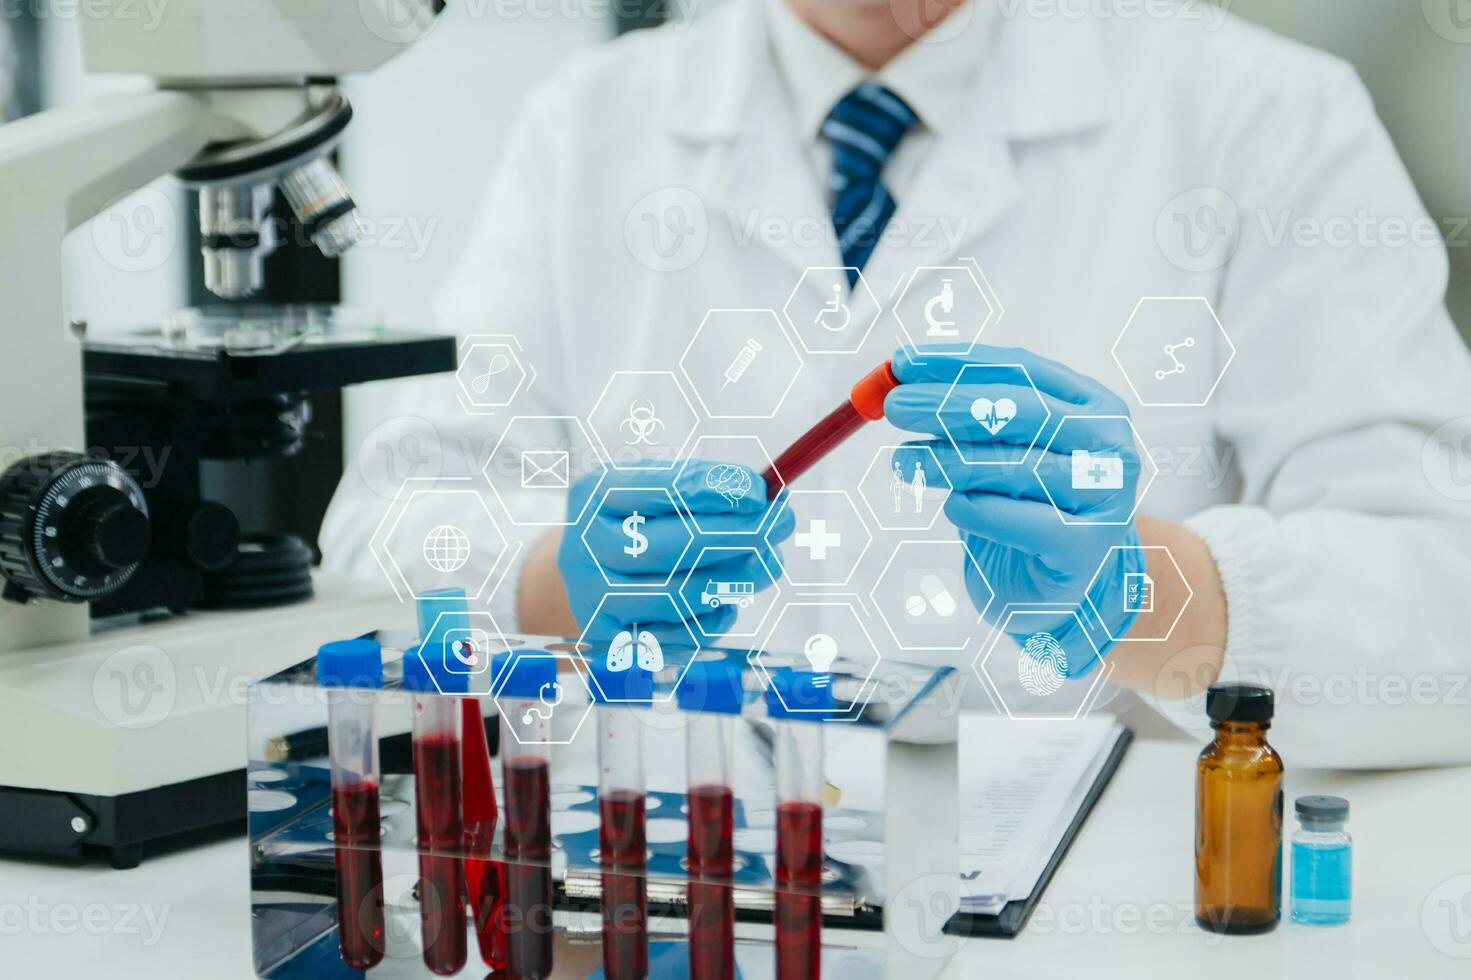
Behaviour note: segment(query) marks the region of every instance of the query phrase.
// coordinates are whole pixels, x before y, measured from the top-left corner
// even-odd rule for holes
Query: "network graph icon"
[[[1167,344],[1162,347],[1163,353],[1171,360],[1171,367],[1154,371],[1156,381],[1162,381],[1167,377],[1186,373],[1187,365],[1180,360],[1176,352],[1181,349],[1189,349],[1195,346],[1195,337],[1188,337],[1180,343]]]

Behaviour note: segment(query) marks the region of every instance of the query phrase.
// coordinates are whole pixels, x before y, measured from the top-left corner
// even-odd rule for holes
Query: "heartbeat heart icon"
[[[996,435],[1017,416],[1017,406],[1011,398],[1002,398],[994,401],[983,397],[975,400],[971,406],[971,414],[992,436]]]

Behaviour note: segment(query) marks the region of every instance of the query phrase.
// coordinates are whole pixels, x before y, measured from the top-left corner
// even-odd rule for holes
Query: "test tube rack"
[[[958,720],[941,688],[958,682],[953,670],[884,662],[876,686],[859,665],[839,661],[833,666],[834,682],[852,696],[854,710],[825,724],[828,744],[881,752],[881,809],[837,805],[826,808],[822,962],[831,975],[846,975],[861,963],[867,975],[926,978],[940,974],[959,943],[945,928],[960,906],[958,867]],[[316,686],[314,660],[308,659],[250,687],[248,736],[253,954],[257,975],[275,978],[321,976],[346,967],[337,959],[338,912],[329,773],[325,759],[326,689]],[[376,701],[383,768],[381,809],[383,902],[388,913],[387,954],[368,976],[429,976],[418,957],[418,849],[414,833],[414,783],[407,745],[412,696],[400,688],[401,658],[415,638],[384,630],[385,688],[362,694]],[[565,712],[554,721],[551,803],[557,956],[562,963],[600,941],[597,806],[592,768],[578,768],[578,742],[592,742],[592,723],[580,724],[575,694],[569,694]],[[648,793],[650,831],[648,877],[650,976],[681,976],[686,876],[683,867],[683,793],[659,788]],[[769,964],[775,892],[770,815],[775,802],[759,795],[737,798],[736,850],[737,961]],[[742,718],[755,734],[765,722],[761,677],[744,650],[666,651],[666,665],[656,676],[654,723],[669,738],[682,738],[671,694],[689,656],[724,657],[742,666],[747,695]],[[578,645],[556,637],[506,636],[511,654],[566,658],[569,689],[577,686]],[[470,690],[494,713],[492,677],[470,677]],[[485,974],[472,944],[465,977]],[[758,756],[740,765],[770,765]],[[504,861],[497,832],[495,858]]]

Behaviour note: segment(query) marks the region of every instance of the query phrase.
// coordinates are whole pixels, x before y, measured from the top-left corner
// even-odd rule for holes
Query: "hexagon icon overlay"
[[[569,653],[558,653],[543,649],[512,649],[510,657],[494,678],[491,690],[492,699],[503,716],[515,712],[536,712],[549,720],[554,737],[544,741],[523,741],[517,725],[508,726],[517,742],[524,745],[568,745],[578,736],[592,710],[589,682],[577,657]],[[571,662],[571,671],[558,669],[556,686],[559,690],[534,700],[505,696],[504,689],[519,665],[533,659],[548,659]],[[559,719],[563,714],[575,714],[575,720],[569,728]],[[566,732],[562,737],[555,737],[559,728]]]
[[[667,592],[620,592],[604,594],[575,644],[575,656],[581,660],[590,684],[611,703],[650,703],[607,697],[591,668],[594,661],[607,660],[610,670],[648,670],[653,676],[655,702],[671,701],[676,696],[679,684],[701,650],[700,641],[690,628],[676,600]],[[626,628],[609,629],[609,621],[629,624]]]
[[[470,693],[489,691],[493,685],[490,667],[497,654],[513,650],[519,643],[514,644],[507,640],[490,611],[485,609],[471,609],[463,611],[442,611],[436,617],[426,636],[440,638],[439,650],[426,650],[422,643],[416,650],[421,658],[433,657],[433,664],[426,660],[431,678],[443,694],[440,674],[467,675]],[[457,624],[441,630],[447,618]]]
[[[966,574],[968,569],[985,588],[985,607],[989,606],[995,595],[972,556],[960,540],[906,540],[899,543],[875,581],[870,597],[878,614],[901,650],[927,650],[956,651],[970,649],[979,637],[984,607],[978,611],[967,587]]]
[[[696,330],[678,363],[703,411],[714,420],[755,420],[774,419],[803,369],[803,358],[773,309],[718,309],[709,311]]]
[[[1192,588],[1168,547],[1160,545],[1140,546],[1114,545],[1105,555],[1085,590],[1088,603],[1101,623],[1105,633],[1111,641],[1144,642],[1163,642],[1170,637],[1194,595]],[[1164,613],[1159,619],[1168,619],[1168,626],[1139,634],[1140,620],[1136,618],[1127,637],[1114,636],[1109,624],[1111,617],[1103,615],[1093,597],[1094,590],[1115,552],[1123,550],[1132,550],[1144,553],[1146,571],[1126,573],[1122,591],[1124,607],[1120,612],[1145,614]],[[1152,553],[1166,560],[1157,563],[1152,571],[1157,574],[1170,574],[1184,587],[1185,596],[1171,618],[1168,610],[1158,607],[1156,592],[1158,583],[1151,578],[1148,559]]]
[[[666,486],[631,487],[615,486],[606,489],[580,535],[584,547],[609,587],[667,588],[687,551],[694,542],[695,534],[678,503]],[[648,540],[649,522],[658,522],[663,527],[675,528],[683,543],[673,560],[663,554],[659,563],[667,568],[662,581],[646,578],[636,583],[617,580],[609,574],[606,563],[616,552],[602,554],[590,536],[596,536],[608,549],[619,548],[626,560],[618,560],[620,574],[638,574],[639,559],[645,555],[650,545]],[[649,574],[656,574],[651,564]],[[609,508],[610,501],[615,503],[614,509]]]
[[[968,364],[963,366],[936,411],[937,420],[956,454],[968,465],[1016,466],[1024,464],[1051,420],[1052,412],[1023,364]],[[1030,426],[1025,422],[1026,417],[1036,420]],[[999,438],[1005,432],[1005,441]]]
[[[497,441],[482,469],[482,473],[512,524],[518,527],[565,527],[579,523],[596,494],[588,494],[578,514],[567,514],[570,485],[581,476],[602,469],[602,462],[582,421],[574,416],[519,415],[512,418]]]
[[[1141,407],[1201,407],[1208,404],[1237,351],[1206,297],[1145,297],[1138,302],[1110,351]]]
[[[941,480],[932,486],[926,483],[925,469],[917,464],[905,472],[902,462],[893,457],[898,445],[879,446],[858,484],[858,493],[879,528],[886,531],[930,531],[943,511],[945,502],[952,488],[936,454],[928,445],[905,447],[912,451],[923,451],[933,463],[932,471],[939,474]]]
[[[748,658],[760,676],[764,687],[770,690],[772,674],[779,669],[790,668],[831,675],[835,710],[831,721],[851,721],[859,715],[873,692],[872,678],[882,657],[863,616],[850,599],[835,597],[831,599],[788,602],[782,606],[765,640]],[[780,634],[783,622],[792,611],[803,607],[824,609],[820,629],[807,633],[800,650],[785,654],[771,649],[772,638]],[[795,714],[810,709],[787,705]]]
[[[1038,605],[1012,604],[1004,608],[993,629],[973,661],[972,668],[996,706],[1014,720],[1075,720],[1092,707],[1112,667],[1101,655],[1093,641],[1080,608],[1055,604]],[[1095,661],[1095,665],[1086,676],[1067,678],[1059,676],[1060,660],[1067,660],[1067,672],[1075,672],[1078,662]],[[1059,617],[1066,625],[1075,626],[1060,639]]]
[[[493,414],[498,410],[510,407],[522,393],[530,389],[536,378],[535,368],[524,360],[519,339],[512,335],[468,335],[460,339],[456,381],[459,389],[457,396],[463,408],[471,415]]]
[[[880,304],[861,271],[852,267],[810,267],[805,270],[782,308],[783,316],[807,354],[850,354],[859,351],[870,335],[881,313]],[[853,285],[849,286],[849,275],[854,276]]]
[[[636,470],[666,470],[674,467],[694,434],[699,421],[697,411],[673,371],[614,371],[589,414],[589,427],[605,457],[615,469]]]
[[[679,586],[679,597],[695,617],[696,629],[708,638],[755,639],[781,597],[780,570],[772,567],[762,555],[762,548],[755,545],[707,545],[702,548]],[[764,571],[765,581],[741,580],[720,577],[701,565],[710,554],[723,555],[733,559],[743,555],[753,556]],[[699,617],[725,606],[735,607],[738,614],[737,626],[723,632],[717,638],[706,632]]]
[[[777,553],[785,580],[797,587],[847,586],[874,538],[848,491],[831,489],[798,489],[787,492],[782,507],[793,510],[797,529]],[[767,536],[777,526],[774,521]]]
[[[1121,416],[1065,416],[1059,423],[1033,467],[1034,473],[1062,523],[1079,526],[1124,526],[1132,522],[1139,507],[1158,474],[1158,467],[1130,417]],[[1120,483],[1126,465],[1120,455],[1110,450],[1072,450],[1069,465],[1055,463],[1050,454],[1052,446],[1069,427],[1090,423],[1125,424],[1130,432],[1140,467],[1140,476],[1130,513],[1119,520],[1098,520],[1081,518],[1058,506],[1055,494],[1062,491],[1064,478],[1070,483],[1072,491],[1085,493],[1095,489],[1105,493]],[[1046,462],[1050,473],[1045,477],[1040,471]]]
[[[369,545],[400,601],[447,588],[461,588],[472,601],[493,593],[497,572],[504,574],[509,547],[480,491],[467,479],[409,480],[402,485],[399,498],[390,506]]]
[[[940,344],[964,344],[966,353],[975,347],[988,327],[999,320],[1004,311],[1001,302],[974,258],[963,258],[954,266],[919,266],[905,280],[894,303],[894,315],[908,347],[918,350],[921,345]]]
[[[680,463],[675,482],[676,494],[680,494],[679,487],[691,462],[701,460],[748,468],[758,475],[768,470],[775,471],[775,464],[761,439],[754,435],[701,434],[690,448],[688,458]],[[704,488],[724,497],[731,508],[753,490],[757,480],[753,476],[749,487],[742,473],[716,467],[706,474]],[[740,537],[762,534],[780,509],[769,505],[755,531],[721,528],[717,515],[687,507],[684,512],[702,535]],[[777,488],[767,488],[768,498],[773,500],[784,484],[777,474]]]

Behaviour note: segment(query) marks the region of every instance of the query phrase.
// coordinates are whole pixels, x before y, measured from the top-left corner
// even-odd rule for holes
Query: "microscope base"
[[[9,748],[0,757],[0,851],[77,859],[99,849],[116,868],[137,866],[145,844],[167,840],[181,843],[212,828],[244,828],[246,812],[246,723],[248,683],[309,657],[321,643],[400,624],[410,630],[414,614],[381,585],[315,575],[316,596],[305,603],[263,611],[193,612],[169,620],[108,630],[81,642],[0,654],[0,742]]]

